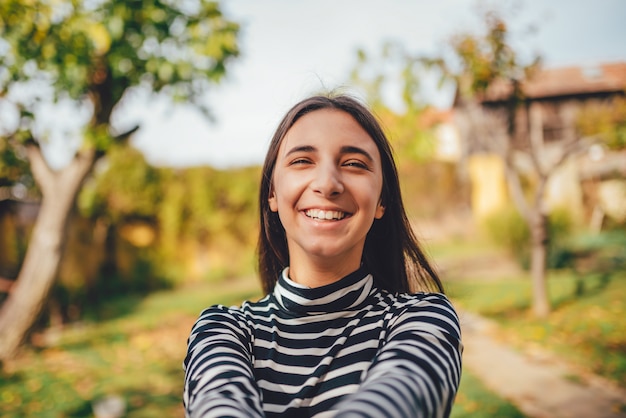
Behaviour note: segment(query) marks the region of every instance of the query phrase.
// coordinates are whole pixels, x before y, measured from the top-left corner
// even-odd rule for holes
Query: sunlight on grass
[[[507,401],[495,395],[486,389],[479,379],[478,379],[466,369],[464,369],[459,389],[451,415],[451,418],[491,418],[495,417],[504,418],[522,418],[525,416],[514,406]]]
[[[459,238],[457,239],[451,239],[432,242],[427,241],[423,243],[424,248],[432,258],[438,262],[444,262],[448,259],[452,259],[457,260],[461,258],[469,258],[477,256],[483,256],[491,254],[502,254],[502,249],[484,239],[475,239],[469,246],[467,240]]]
[[[91,319],[71,326],[60,332],[47,332],[45,348],[27,350],[0,375],[0,417],[91,417],[93,401],[116,394],[124,399],[127,409],[126,417],[183,417],[181,398],[183,379],[182,365],[189,330],[201,311],[212,304],[238,305],[244,300],[256,300],[262,295],[255,277],[244,279],[193,283],[177,289],[155,293],[143,298],[131,296],[111,300],[102,310],[93,312]],[[608,281],[605,277],[590,275],[579,277],[567,272],[550,273],[549,288],[554,310],[547,322],[535,320],[530,314],[530,281],[527,273],[517,271],[500,277],[481,278],[463,268],[454,271],[465,275],[446,277],[447,293],[460,308],[480,313],[498,321],[502,327],[501,337],[508,343],[523,349],[530,344],[548,348],[565,359],[623,384],[626,379],[626,321],[622,320],[626,311],[626,275],[613,275]],[[475,376],[465,370],[452,414],[454,418],[524,417],[513,405],[487,390]],[[502,257],[497,249],[477,245],[469,249],[458,243],[435,246],[431,251],[445,261],[457,256],[461,263],[481,264],[490,257]]]
[[[254,278],[213,283],[199,283],[179,289],[156,293],[141,300],[129,297],[114,301],[120,313],[100,322],[78,324],[63,331],[54,344],[44,349],[27,351],[0,376],[0,416],[9,418],[36,417],[91,417],[93,401],[116,394],[124,399],[127,409],[126,418],[183,417],[182,400],[183,371],[182,363],[186,350],[186,339],[190,329],[202,309],[214,303],[237,305],[247,299],[256,300],[261,294],[259,286]],[[458,418],[502,416],[500,417],[522,417],[515,408],[487,390],[471,374],[464,372],[461,387],[452,416]]]
[[[63,331],[54,345],[41,350],[28,350],[0,376],[0,417],[92,417],[92,402],[105,396],[118,395],[123,397],[127,406],[127,417],[183,417],[181,402],[183,376],[182,363],[186,350],[186,340],[192,325],[203,308],[215,303],[230,305],[238,304],[245,299],[256,299],[260,293],[258,285],[254,279],[221,282],[219,285],[201,283],[171,291],[156,293],[142,300],[127,298],[117,302],[126,314],[101,322],[79,324]]]
[[[511,278],[495,281],[468,280],[448,282],[449,294],[458,306],[490,317],[502,324],[502,336],[509,342],[521,348],[534,344],[546,347],[574,364],[610,379],[623,386],[626,381],[626,323],[623,319],[626,312],[626,274],[614,274],[610,280],[598,275],[588,275],[582,278],[567,272],[550,273],[549,290],[554,311],[547,320],[534,319],[530,312],[530,278]]]

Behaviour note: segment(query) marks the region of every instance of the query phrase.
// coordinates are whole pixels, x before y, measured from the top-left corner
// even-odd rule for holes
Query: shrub
[[[487,235],[494,243],[507,249],[515,258],[524,269],[528,269],[530,265],[531,238],[528,224],[515,208],[508,206],[492,214],[484,220],[483,227]],[[548,216],[548,233],[549,239],[548,243],[547,268],[559,268],[567,263],[568,253],[565,249],[572,232],[572,217],[566,209],[555,209]]]
[[[523,267],[528,267],[530,256],[530,231],[527,224],[518,211],[512,207],[508,206],[497,211],[486,217],[483,223],[483,227],[489,239],[499,246],[506,248],[516,259]]]

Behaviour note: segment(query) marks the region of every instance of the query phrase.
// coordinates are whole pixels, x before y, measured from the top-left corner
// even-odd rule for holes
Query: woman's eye
[[[365,169],[369,169],[367,165],[364,163],[360,161],[356,160],[349,160],[343,163],[344,166],[360,168]]]
[[[297,165],[308,164],[311,162],[307,159],[301,158],[297,159],[296,159],[291,162],[290,165]]]

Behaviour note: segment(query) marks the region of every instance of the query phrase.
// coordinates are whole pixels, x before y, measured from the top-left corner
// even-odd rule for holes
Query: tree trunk
[[[548,222],[546,214],[540,211],[536,211],[532,216],[531,231],[532,248],[531,255],[532,296],[532,307],[534,315],[539,318],[544,318],[548,316],[550,312],[550,305],[546,280],[547,258],[548,230]]]
[[[32,232],[25,258],[18,277],[0,311],[0,362],[9,360],[14,356],[29,330],[39,315],[56,277],[60,265],[68,220],[76,197],[83,181],[92,168],[96,158],[93,152],[84,152],[76,156],[68,166],[57,172],[50,170],[36,145],[32,144],[27,147],[28,156],[33,174],[42,192],[42,198],[40,210]]]

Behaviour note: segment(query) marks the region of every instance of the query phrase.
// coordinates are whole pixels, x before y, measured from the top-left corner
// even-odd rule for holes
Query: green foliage
[[[217,243],[226,235],[230,235],[243,244],[248,244],[255,239],[258,187],[260,172],[259,167],[254,167],[221,171],[206,167],[197,167],[184,170],[171,171],[163,176],[161,209],[156,212],[166,241],[176,242],[181,239],[193,239],[205,243]]]
[[[597,103],[584,105],[579,112],[577,120],[577,128],[583,136],[599,136],[609,149],[617,150],[626,149],[626,99],[623,97],[618,97],[608,102],[600,104]]]
[[[517,210],[510,206],[508,206],[488,216],[483,223],[483,227],[488,237],[497,245],[505,249],[518,260],[521,266],[527,269],[530,265],[530,231],[527,223],[522,217]],[[565,209],[555,209],[548,215],[548,233],[549,239],[547,249],[548,255],[547,268],[562,268],[566,260],[565,247],[573,231],[573,223],[570,213]]]
[[[138,218],[153,219],[160,200],[161,176],[159,170],[149,165],[141,153],[128,145],[115,145],[110,150],[106,158],[100,162],[99,173],[86,184],[79,197],[78,204],[82,214],[92,218],[105,216],[113,222],[121,222],[129,219]]]
[[[53,310],[47,309],[39,324],[39,328],[47,326],[52,314],[71,322],[79,320],[114,297],[125,294],[142,294],[198,280],[213,282],[254,272],[254,253],[257,235],[257,201],[260,166],[221,171],[206,166],[183,169],[160,168],[149,166],[139,152],[128,145],[114,145],[96,167],[94,175],[84,186],[78,198],[79,213],[72,219],[66,240],[67,251],[62,262],[58,280],[51,294]],[[8,237],[17,237],[25,244],[28,238],[10,225],[0,246],[7,250],[0,259],[5,272],[13,272],[21,262],[25,251],[20,250],[18,260],[7,258],[15,252],[15,240],[8,241]]]
[[[437,138],[433,130],[434,126],[425,126],[420,122],[420,118],[425,114],[423,112],[413,111],[401,115],[395,114],[389,114],[384,117],[389,138],[394,150],[398,165],[410,165],[413,163],[422,163],[428,161],[432,161],[437,149]]]
[[[410,56],[401,46],[395,43],[385,43],[379,57],[369,55],[362,49],[357,50],[357,61],[351,72],[351,80],[352,84],[363,91],[368,102],[380,119],[393,146],[400,164],[404,162],[426,161],[432,158],[436,149],[437,139],[433,132],[434,123],[425,123],[427,112],[433,110],[427,105],[422,88],[422,80],[426,73],[426,69],[421,60]],[[398,87],[400,83],[398,95],[401,100],[402,109],[394,110],[388,103],[391,91]]]
[[[158,212],[164,199],[163,172],[147,165],[139,153],[119,143],[134,131],[114,132],[111,123],[114,112],[129,90],[140,89],[190,103],[208,113],[203,97],[211,85],[221,80],[228,62],[238,55],[238,25],[223,16],[217,2],[202,0],[179,2],[168,0],[107,0],[85,1],[64,0],[54,1],[8,0],[0,3],[0,99],[4,106],[12,107],[19,120],[12,132],[3,127],[4,140],[0,144],[0,186],[22,183],[28,187],[33,185],[23,153],[23,143],[43,142],[46,137],[37,137],[37,108],[43,103],[61,101],[73,103],[76,108],[90,109],[92,115],[83,132],[82,144],[78,151],[86,161],[94,161],[109,153],[109,158],[103,161],[111,167],[98,167],[105,173],[89,181],[78,202],[82,213],[98,223],[106,225],[107,244],[115,242],[120,229],[127,223],[139,219],[155,224],[163,217]],[[124,269],[140,279],[154,278],[153,271],[147,272],[146,263],[159,259],[158,254],[146,254],[135,254],[136,266]],[[127,283],[122,286],[106,273],[104,280],[115,288],[126,290],[136,286]],[[167,236],[168,221],[175,230],[173,238],[178,238],[179,225],[168,220],[164,227]],[[112,259],[111,249],[103,251]],[[150,264],[152,270],[160,265]]]
[[[172,176],[168,176],[169,182],[162,185],[163,189],[162,194],[163,198],[156,213],[159,225],[160,233],[160,245],[163,256],[167,259],[172,260],[176,255],[182,232],[182,228],[183,218],[185,217],[184,206],[185,193],[184,184]]]
[[[0,96],[13,102],[21,112],[20,132],[23,139],[33,138],[32,125],[36,100],[7,94],[16,86],[39,80],[51,86],[54,101],[68,98],[79,103],[89,102],[93,109],[94,114],[84,139],[97,149],[107,150],[111,135],[108,128],[112,111],[128,89],[140,86],[153,92],[164,92],[175,99],[189,101],[207,111],[201,99],[210,85],[224,77],[227,62],[238,54],[237,36],[239,28],[237,24],[224,18],[216,2],[201,0],[182,2],[151,0],[45,1],[6,0],[0,6],[0,77]]]
[[[465,309],[491,317],[503,325],[501,334],[510,342],[523,348],[531,344],[540,344],[581,367],[622,384],[626,381],[626,322],[622,320],[626,307],[626,277],[622,271],[615,271],[611,279],[607,281],[592,273],[584,275],[586,290],[582,295],[579,291],[579,276],[568,271],[550,274],[548,282],[549,292],[554,310],[548,319],[537,319],[529,315],[531,284],[527,277],[503,277],[499,280],[456,280],[448,282],[447,289],[453,300]]]
[[[548,253],[547,268],[557,269],[565,267],[568,259],[566,248],[569,242],[575,233],[574,224],[571,213],[567,208],[558,208],[551,211],[548,220],[548,232],[549,240],[547,249]]]
[[[452,38],[451,44],[459,59],[465,75],[470,75],[469,91],[474,92],[484,92],[495,79],[499,78],[514,79],[520,77],[516,72],[518,66],[515,53],[508,44],[508,29],[506,24],[500,16],[492,11],[485,15],[486,33],[483,37],[479,37],[466,34],[459,34]]]
[[[197,272],[205,277],[230,276],[250,271],[242,266],[253,266],[252,258],[257,236],[257,202],[260,167],[242,168],[222,171],[207,167],[195,167],[184,169],[158,168],[149,166],[137,151],[127,146],[114,146],[96,171],[96,176],[84,187],[79,199],[81,212],[96,222],[104,222],[109,225],[107,234],[112,235],[116,243],[113,247],[128,246],[124,253],[130,263],[139,263],[134,268],[127,267],[124,274],[114,268],[103,275],[101,281],[109,283],[108,291],[150,290],[150,284],[137,288],[138,284],[150,278],[157,283],[166,280],[173,284],[187,281],[190,266],[204,259],[202,269],[210,269]],[[123,230],[136,228],[138,222],[153,231],[156,239],[145,244],[148,248],[137,248],[124,237]],[[149,265],[150,269],[139,274],[132,273],[139,268],[144,269]]]
[[[26,191],[33,193],[35,184],[24,155],[21,155],[19,148],[13,146],[12,140],[6,139],[0,139],[0,187],[11,187],[19,184],[25,187]]]
[[[410,217],[425,219],[434,219],[447,212],[465,208],[469,199],[469,191],[467,185],[462,182],[457,173],[456,165],[452,163],[433,160],[416,162],[416,156],[398,157],[398,169],[402,194],[405,208]]]
[[[25,146],[33,163],[33,170],[43,191],[44,202],[51,198],[53,203],[41,205],[43,209],[56,208],[41,213],[56,222],[50,229],[54,235],[43,241],[52,242],[66,240],[65,223],[75,196],[97,161],[119,142],[124,142],[137,130],[138,125],[120,133],[112,124],[114,113],[129,90],[138,89],[193,104],[208,115],[204,96],[210,86],[223,78],[227,62],[238,55],[237,37],[239,26],[223,17],[217,2],[202,0],[179,1],[167,0],[40,0],[8,0],[0,4],[0,104],[20,117],[14,128],[2,132],[13,150],[0,150],[3,162],[1,167],[21,168],[11,158]],[[102,270],[109,284],[116,275],[118,258],[113,222],[121,222],[133,217],[156,217],[153,208],[157,203],[155,172],[145,164],[135,164],[128,155],[113,155],[113,161],[125,176],[113,176],[100,183],[100,200],[96,189],[83,197],[83,208],[95,218],[106,218],[105,257]],[[37,146],[47,139],[48,132],[41,133],[40,113],[59,101],[90,112],[90,119],[83,127],[82,142],[61,175],[56,176],[41,158]],[[148,290],[154,283],[153,266],[142,254],[126,271]],[[25,277],[45,289],[52,283],[59,268],[58,261],[52,261],[38,278]],[[44,302],[44,291],[41,295],[15,308],[21,317],[30,318],[25,312],[36,314]],[[43,246],[32,245],[26,263],[36,263]],[[21,324],[16,323],[13,335],[24,334],[33,321],[29,319]],[[16,340],[4,348],[3,359],[7,357],[20,341]],[[105,214],[108,204],[112,207],[111,213]],[[24,265],[23,272],[31,271],[28,265]],[[62,203],[54,205],[56,198]]]
[[[626,231],[622,229],[617,229],[610,231],[604,231],[600,233],[590,234],[578,234],[563,242],[561,249],[560,259],[561,263],[560,267],[568,268],[572,270],[581,277],[579,285],[579,293],[584,293],[585,289],[584,281],[582,277],[591,274],[595,274],[604,280],[609,280],[611,276],[620,271],[626,271],[626,254],[623,249],[626,248]]]
[[[7,0],[1,7],[0,35],[10,48],[0,62],[9,73],[11,80],[3,80],[6,86],[12,82],[29,80],[39,75],[37,69],[52,77],[57,92],[64,92],[77,99],[88,93],[110,71],[114,81],[113,102],[117,102],[127,87],[146,83],[156,92],[167,86],[182,93],[192,93],[192,81],[219,79],[224,73],[225,60],[238,54],[237,39],[238,25],[224,19],[216,2],[196,1],[179,4],[170,1],[138,0],[88,2]]]
[[[493,9],[483,12],[483,19],[485,26],[485,30],[483,34],[463,33],[458,33],[451,38],[449,44],[452,49],[457,63],[449,64],[440,58],[431,60],[432,65],[441,69],[444,77],[455,79],[460,97],[469,98],[475,95],[484,93],[495,80],[503,80],[514,81],[513,88],[513,95],[516,99],[520,99],[522,94],[518,82],[530,76],[539,67],[541,60],[539,56],[535,57],[528,63],[521,63],[517,52],[512,48],[510,39],[511,33],[504,17],[504,12]],[[459,68],[459,70],[452,70],[452,68]]]
[[[66,328],[54,339],[46,339],[44,335],[37,336],[39,348],[29,349],[8,368],[0,371],[0,416],[5,417],[93,417],[92,402],[107,396],[119,395],[128,407],[125,417],[182,417],[182,390],[183,374],[181,363],[186,347],[185,341],[194,322],[202,309],[216,303],[239,304],[245,299],[259,298],[259,285],[253,280],[243,280],[217,286],[204,284],[200,286],[183,288],[172,291],[155,293],[143,299],[135,295],[109,299],[108,303],[101,305],[92,318],[73,328]]]
[[[516,209],[510,206],[506,206],[490,215],[484,220],[483,225],[488,237],[497,245],[508,250],[512,254],[518,256],[518,261],[523,265],[527,265],[529,256],[529,251],[530,233],[528,225]]]
[[[371,56],[363,49],[357,49],[357,61],[351,72],[351,81],[353,85],[362,89],[370,105],[375,109],[389,109],[386,103],[389,97],[385,90],[391,88],[396,88],[397,83],[400,82],[399,97],[406,113],[412,115],[426,109],[426,100],[422,87],[422,80],[427,70],[422,60],[412,56],[399,44],[394,42],[386,42],[381,49],[379,56]]]
[[[615,268],[607,276],[592,269],[580,270],[564,269],[548,271],[547,284],[553,310],[547,319],[536,319],[530,311],[532,285],[527,274],[516,269],[502,269],[508,262],[509,255],[501,247],[497,253],[492,248],[484,247],[485,242],[472,240],[445,247],[445,251],[436,251],[435,255],[442,254],[448,262],[458,262],[461,268],[448,270],[446,286],[448,295],[459,308],[490,317],[502,325],[497,334],[506,341],[521,348],[533,348],[538,345],[553,351],[564,360],[574,363],[577,367],[592,371],[621,384],[626,381],[626,322],[622,321],[626,309],[626,268]],[[626,237],[625,231],[613,231],[609,234],[572,236],[567,241],[571,244],[576,243],[586,248],[617,250],[616,254],[623,254]],[[486,266],[501,273],[487,278],[472,271],[471,264],[465,266],[470,259],[476,265],[475,259],[485,260],[477,267],[481,271]]]
[[[490,418],[494,417],[507,418],[524,418],[525,416],[512,404],[489,391],[479,379],[468,370],[464,368],[461,379],[461,382],[450,417],[453,418]]]

